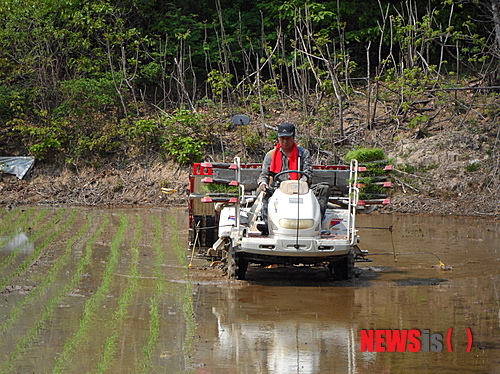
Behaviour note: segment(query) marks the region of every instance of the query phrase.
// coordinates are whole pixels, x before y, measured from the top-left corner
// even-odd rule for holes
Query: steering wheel
[[[304,171],[296,170],[286,170],[278,173],[274,175],[272,186],[275,187],[276,187],[282,182],[281,177],[282,175],[290,173],[297,173],[301,175],[302,176],[306,176],[307,180],[308,183],[310,179],[310,178]]]

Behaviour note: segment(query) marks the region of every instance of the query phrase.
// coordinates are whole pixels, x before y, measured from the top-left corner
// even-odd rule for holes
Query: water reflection
[[[393,256],[373,256],[374,263],[359,264],[359,278],[353,281],[338,283],[331,281],[322,269],[306,272],[296,269],[287,273],[275,269],[249,269],[248,281],[198,286],[195,299],[199,338],[195,351],[195,361],[199,366],[196,373],[351,373],[384,372],[429,373],[439,368],[440,373],[468,372],[473,373],[497,372],[500,355],[500,304],[497,285],[500,280],[498,268],[500,240],[496,222],[469,218],[417,216],[402,216],[394,236],[396,251],[402,254],[395,263]],[[439,352],[360,352],[360,333],[361,329],[383,329],[387,330],[414,329],[443,335],[443,350]],[[373,253],[387,252],[392,246],[390,236],[381,230],[364,231],[362,244]],[[374,223],[363,217],[360,226],[391,225],[395,217],[382,216]],[[425,254],[413,255],[418,252],[433,252],[454,270],[442,271],[435,256]],[[449,328],[453,328],[452,351],[447,349],[446,338]],[[466,353],[468,343],[467,328],[471,329],[474,339],[471,351]]]
[[[352,369],[356,356],[353,323],[355,316],[354,290],[349,288],[339,288],[335,294],[324,288],[307,288],[251,286],[235,288],[223,288],[212,290],[201,287],[198,291],[203,299],[209,298],[215,302],[211,309],[212,316],[202,313],[201,319],[210,319],[216,331],[216,337],[210,336],[213,329],[204,323],[201,328],[203,335],[200,340],[212,342],[210,362],[217,364],[216,368],[206,361],[202,372],[230,373],[237,367],[237,372],[246,373],[317,373],[326,368],[345,372],[346,365]],[[221,371],[220,367],[221,363],[227,363],[227,367]],[[207,349],[208,354],[208,346],[199,346],[202,350]],[[346,359],[336,360],[340,356]]]
[[[30,241],[27,235],[22,231],[21,231],[13,237],[8,236],[0,237],[0,251],[10,253],[16,251],[22,254],[30,254],[34,252],[34,245]]]

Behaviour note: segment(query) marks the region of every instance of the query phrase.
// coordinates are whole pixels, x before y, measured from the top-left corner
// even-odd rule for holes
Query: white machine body
[[[321,227],[321,217],[320,206],[315,196],[305,181],[289,180],[282,182],[279,189],[278,188],[269,200],[268,208],[269,226],[270,236],[295,237],[299,231],[301,237],[314,237],[320,235]]]

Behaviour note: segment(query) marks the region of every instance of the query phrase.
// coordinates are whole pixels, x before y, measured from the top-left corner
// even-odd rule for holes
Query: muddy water
[[[183,234],[188,221],[185,213],[164,209],[62,209],[28,208],[11,213],[0,212],[0,281],[4,286],[0,291],[0,373],[7,373],[183,373],[190,372],[189,342],[192,338],[186,307],[190,305],[190,291],[183,247],[187,239]],[[176,227],[183,229],[178,234]]]
[[[497,221],[487,219],[373,214],[358,217],[362,249],[368,250],[373,262],[357,263],[358,277],[352,281],[334,282],[325,268],[249,268],[247,281],[226,281],[218,269],[207,268],[207,263],[198,259],[188,271],[185,248],[187,218],[185,210],[155,209],[62,209],[31,208],[12,212],[0,212],[0,344],[0,373],[11,373],[236,373],[496,373],[500,367],[500,298],[498,294],[500,234]],[[419,352],[391,352],[379,352],[385,343],[370,353],[361,349],[361,330],[409,330],[422,335]],[[468,331],[472,334],[471,348]],[[393,225],[392,233],[386,228]]]
[[[500,307],[499,284],[500,238],[497,221],[469,218],[394,215],[373,215],[357,216],[362,240],[359,247],[370,251],[372,263],[357,263],[359,277],[353,281],[337,283],[331,280],[326,269],[273,269],[249,268],[247,282],[237,281],[230,284],[202,284],[196,287],[195,302],[199,336],[194,353],[197,373],[477,373],[500,373]],[[418,352],[395,352],[361,352],[361,330],[381,330],[412,330],[419,333],[421,345]],[[470,349],[468,328],[473,336]],[[393,226],[393,231],[378,228]],[[444,264],[446,270],[441,270],[440,261]]]

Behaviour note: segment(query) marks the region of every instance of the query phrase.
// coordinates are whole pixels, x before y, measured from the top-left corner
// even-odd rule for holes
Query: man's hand
[[[268,185],[265,183],[261,183],[258,188],[258,190],[259,192],[264,191],[264,192],[268,189]]]

